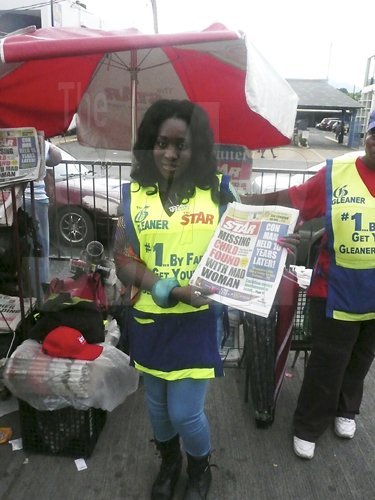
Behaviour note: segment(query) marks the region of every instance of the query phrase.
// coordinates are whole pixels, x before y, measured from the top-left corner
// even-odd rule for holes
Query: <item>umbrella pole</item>
[[[131,138],[131,145],[132,151],[136,139],[137,125],[137,54],[135,50],[131,50],[131,68],[130,72],[131,82]]]

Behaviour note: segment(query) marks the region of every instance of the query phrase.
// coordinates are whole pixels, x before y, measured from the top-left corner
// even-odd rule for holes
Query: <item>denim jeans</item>
[[[50,243],[49,232],[49,216],[48,218],[49,202],[48,198],[41,200],[35,200],[35,220],[37,240],[41,246],[42,254],[40,257],[29,257],[28,265],[28,269],[31,291],[35,297],[42,298],[43,294],[41,286],[42,283],[49,283],[49,247]],[[25,208],[31,217],[32,215],[31,200],[27,199],[25,201]],[[37,289],[36,280],[35,265],[37,262],[40,283],[39,290]],[[30,241],[31,245],[33,249],[34,242]]]
[[[162,442],[169,440],[178,433],[182,439],[185,451],[195,457],[207,455],[211,450],[210,428],[204,410],[204,405],[209,383],[208,379],[200,380],[188,378],[171,381],[166,380],[144,373],[143,377],[146,390],[146,398],[155,439]]]

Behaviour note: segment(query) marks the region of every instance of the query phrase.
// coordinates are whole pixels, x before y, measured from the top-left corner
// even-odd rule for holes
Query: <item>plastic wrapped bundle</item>
[[[103,344],[103,352],[94,361],[86,361],[64,358],[51,357],[43,352],[41,344],[34,340],[28,339],[17,348],[9,359],[4,372],[4,383],[15,396],[25,401],[38,410],[55,410],[70,406],[78,410],[84,410],[94,408],[111,411],[123,402],[131,394],[137,390],[139,378],[139,374],[129,363],[129,356],[112,345]]]

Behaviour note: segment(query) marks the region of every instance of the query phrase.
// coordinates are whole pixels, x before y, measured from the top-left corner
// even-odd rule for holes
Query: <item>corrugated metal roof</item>
[[[359,102],[353,99],[344,93],[329,84],[327,80],[323,79],[287,79],[287,81],[299,97],[298,105],[298,109],[308,108],[311,109],[357,109],[362,107]]]

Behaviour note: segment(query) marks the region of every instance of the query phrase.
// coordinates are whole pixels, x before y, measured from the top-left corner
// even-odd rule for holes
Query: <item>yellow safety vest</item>
[[[207,248],[219,221],[219,206],[211,200],[211,191],[196,188],[196,194],[187,203],[176,206],[173,214],[169,216],[165,211],[158,192],[150,196],[148,188],[140,188],[135,182],[131,189],[131,197],[130,210],[134,228],[139,244],[139,256],[147,267],[162,278],[176,278],[182,286],[186,286]],[[182,302],[167,310],[156,305],[151,296],[150,292],[142,291],[139,298],[134,307],[138,310],[155,314],[196,312],[208,306],[198,309]]]
[[[327,315],[336,319],[351,321],[375,319],[375,199],[369,192],[361,178],[356,167],[355,160],[346,161],[334,160],[331,166],[327,161],[326,189],[327,195],[327,208],[326,212],[327,224],[328,247],[331,258],[329,272],[327,306]]]
[[[142,290],[139,299],[131,310],[132,319],[129,324],[131,343],[131,357],[135,367],[139,370],[167,380],[175,380],[185,378],[207,379],[223,374],[222,362],[217,347],[217,316],[214,309],[205,306],[198,308],[182,303],[170,308],[161,308],[155,304],[150,293]],[[176,206],[173,214],[169,216],[165,211],[158,193],[150,195],[150,188],[142,188],[136,183],[123,187],[124,217],[128,235],[135,250],[146,266],[162,278],[175,277],[182,286],[187,285],[194,271],[206,250],[219,222],[220,206],[211,200],[211,191],[197,188],[194,196],[184,205]],[[220,183],[226,185],[222,180],[223,176],[219,175]]]

